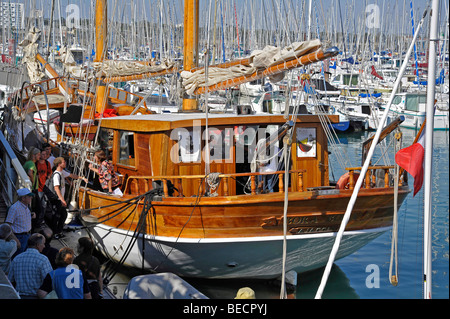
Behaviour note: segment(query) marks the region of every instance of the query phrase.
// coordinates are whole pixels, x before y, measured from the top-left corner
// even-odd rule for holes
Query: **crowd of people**
[[[100,269],[101,265],[97,257],[93,256],[94,244],[89,237],[79,237],[77,248],[78,255],[76,257],[74,249],[65,246],[59,250],[50,245],[52,234],[51,228],[44,228],[28,237],[25,250],[17,254],[22,246],[19,240],[14,233],[10,224],[6,223],[0,225],[0,268],[8,277],[21,299],[102,299],[103,284]]]
[[[50,144],[46,143],[39,149],[33,147],[29,150],[27,160],[24,164],[23,167],[31,182],[31,202],[30,206],[31,210],[36,216],[32,220],[32,229],[37,231],[41,228],[51,227],[56,239],[63,237],[62,229],[67,217],[67,203],[65,197],[65,190],[66,180],[82,178],[87,183],[87,178],[72,174],[65,170],[66,166],[66,160],[62,157],[54,157],[52,153],[52,148]]]
[[[0,224],[0,268],[6,274],[21,298],[28,299],[48,298],[93,299],[101,298],[103,290],[99,259],[92,255],[94,248],[92,240],[88,237],[79,238],[77,257],[73,248],[65,247],[59,251],[50,245],[53,238],[58,239],[64,237],[63,230],[67,217],[66,184],[69,180],[81,178],[87,183],[88,179],[69,173],[66,169],[66,160],[62,157],[53,157],[50,144],[44,144],[41,149],[31,148],[27,160],[23,166],[31,182],[32,188],[20,188],[17,192],[18,199],[9,209],[4,224]],[[115,173],[108,165],[103,151],[96,153],[95,158],[99,165],[94,171],[99,175],[101,190],[109,192],[118,184],[114,178]]]

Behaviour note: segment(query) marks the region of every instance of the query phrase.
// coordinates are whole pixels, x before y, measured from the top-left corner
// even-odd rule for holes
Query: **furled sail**
[[[174,62],[167,60],[161,61],[160,63],[155,61],[142,62],[140,61],[122,61],[106,60],[102,62],[94,62],[93,65],[96,75],[96,77],[106,77],[106,78],[127,76],[144,74],[149,73],[154,73],[159,72],[170,69],[174,66]]]
[[[234,63],[226,63],[221,65],[209,66],[208,71],[207,85],[212,86],[241,77],[246,76],[250,77],[256,73],[298,58],[310,53],[317,52],[321,46],[321,41],[317,39],[312,41],[296,42],[282,49],[272,46],[267,46],[262,50],[257,50],[253,51],[249,58],[239,60]],[[201,88],[205,88],[206,84],[205,77],[205,68],[197,68],[191,71],[182,71],[181,76],[183,79],[183,85],[188,95],[198,94],[197,89]],[[282,80],[284,75],[283,71],[289,69],[289,67],[279,69],[275,72],[270,72],[266,75],[272,78],[270,80],[278,81]],[[298,65],[304,65],[302,62]]]
[[[41,32],[38,28],[32,27],[23,41],[18,45],[23,47],[23,56],[22,63],[26,65],[28,75],[31,83],[38,82],[45,76],[38,61],[37,61],[36,57],[38,50],[38,44],[37,42],[40,36]]]

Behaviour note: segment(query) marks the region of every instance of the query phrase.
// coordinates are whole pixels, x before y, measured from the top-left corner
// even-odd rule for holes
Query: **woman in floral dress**
[[[112,193],[114,188],[118,186],[119,182],[118,178],[114,170],[112,163],[107,160],[106,154],[103,150],[99,150],[94,154],[94,158],[97,164],[98,164],[98,168],[95,168],[93,164],[90,164],[89,167],[90,169],[99,175],[99,180],[102,187],[103,191],[110,193]]]

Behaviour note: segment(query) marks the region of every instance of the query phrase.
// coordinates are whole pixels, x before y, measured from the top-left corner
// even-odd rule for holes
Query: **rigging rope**
[[[397,286],[398,282],[398,198],[399,176],[399,166],[397,163],[395,166],[394,191],[394,205],[393,226],[392,233],[391,250],[391,254],[389,272],[389,278],[390,282],[393,286]],[[400,131],[395,134],[395,138],[397,142],[394,149],[394,155],[401,149],[402,139],[402,135]],[[393,276],[393,272],[394,262],[395,264],[395,273]]]

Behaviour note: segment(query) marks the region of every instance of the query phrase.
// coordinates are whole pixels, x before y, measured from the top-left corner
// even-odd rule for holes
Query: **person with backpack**
[[[52,213],[49,219],[50,227],[54,233],[54,238],[58,239],[64,237],[62,232],[67,216],[67,203],[65,199],[65,178],[68,177],[75,179],[81,178],[78,175],[72,174],[65,171],[66,165],[66,160],[62,157],[57,157],[54,161],[54,171],[44,188],[48,201],[52,207]],[[83,176],[83,180],[88,181]]]

